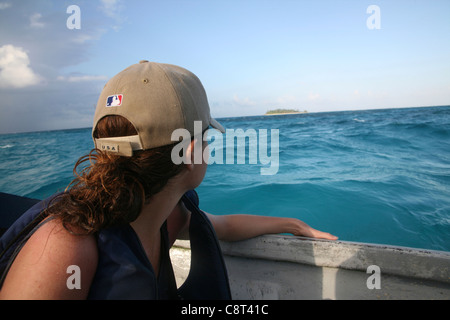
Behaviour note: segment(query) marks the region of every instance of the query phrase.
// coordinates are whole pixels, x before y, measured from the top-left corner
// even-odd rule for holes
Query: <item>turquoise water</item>
[[[211,164],[199,190],[202,210],[218,214],[243,213],[296,217],[319,229],[333,233],[343,240],[395,245],[450,251],[450,106],[440,107],[354,111],[289,115],[224,118],[219,121],[228,129],[253,129],[257,132],[263,129],[279,129],[279,171],[274,175],[261,175],[261,168],[268,164],[236,164]],[[90,128],[44,132],[0,135],[0,191],[38,198],[43,198],[65,187],[71,181],[73,164],[82,155],[89,152],[92,146]]]

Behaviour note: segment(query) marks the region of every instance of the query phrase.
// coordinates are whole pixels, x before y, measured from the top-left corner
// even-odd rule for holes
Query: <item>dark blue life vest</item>
[[[219,244],[213,228],[208,218],[198,207],[198,194],[194,191],[189,191],[182,198],[183,203],[191,212],[189,231],[191,250],[191,266],[189,274],[183,285],[177,289],[169,255],[169,244],[166,223],[161,227],[161,258],[158,277],[155,273],[135,232],[129,224],[100,230],[97,235],[99,257],[97,269],[89,293],[88,299],[210,299],[214,300],[231,298],[227,272]],[[44,217],[41,214],[49,199],[36,204],[23,214],[3,235],[0,239],[0,288],[15,257],[27,240],[39,226]]]

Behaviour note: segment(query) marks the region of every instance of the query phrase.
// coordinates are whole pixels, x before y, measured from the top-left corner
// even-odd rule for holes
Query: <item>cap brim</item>
[[[210,124],[213,128],[218,130],[223,133],[225,133],[225,130],[223,126],[217,121],[213,118],[210,119]]]

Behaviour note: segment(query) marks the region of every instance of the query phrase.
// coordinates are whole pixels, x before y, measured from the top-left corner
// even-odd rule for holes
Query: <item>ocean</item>
[[[436,250],[450,251],[450,106],[435,107],[388,109],[224,118],[218,120],[227,129],[253,131],[260,135],[265,129],[268,133],[268,153],[274,161],[270,164],[259,159],[250,163],[251,138],[241,141],[236,139],[234,161],[225,161],[226,147],[214,149],[216,161],[222,154],[224,161],[210,164],[204,180],[197,190],[200,196],[200,206],[205,211],[217,214],[242,213],[299,218],[315,228],[338,236],[340,240],[403,246]],[[90,128],[0,135],[0,191],[35,198],[42,199],[65,188],[73,178],[73,166],[79,157],[89,152],[93,145]],[[238,163],[237,156],[240,145],[246,144],[245,164]],[[276,165],[276,174],[264,175],[261,169]],[[278,130],[277,140],[269,135],[272,130]]]

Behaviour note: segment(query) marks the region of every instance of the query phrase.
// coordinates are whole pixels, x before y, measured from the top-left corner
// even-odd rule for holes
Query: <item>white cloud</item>
[[[8,8],[12,6],[11,3],[2,3],[4,2],[0,3],[0,10],[3,10]]]
[[[297,103],[297,98],[293,95],[292,95],[286,94],[288,95],[284,95],[277,98],[276,101],[279,104],[288,104]]]
[[[101,8],[106,15],[111,16],[114,14],[115,14],[117,3],[118,5],[118,0],[101,0]]]
[[[101,0],[101,9],[106,16],[113,18],[118,18],[122,9],[122,5],[120,0]]]
[[[77,35],[77,36],[72,38],[73,43],[82,44],[89,41],[95,40],[96,38],[95,36],[87,34],[80,34],[82,35]]]
[[[257,103],[256,102],[251,100],[251,99],[247,97],[245,98],[240,98],[236,93],[233,97],[233,102],[239,105],[244,106],[253,106]]]
[[[34,14],[30,16],[30,27],[35,28],[42,28],[46,25],[40,20],[42,18],[42,14],[38,13],[34,13]]]
[[[95,30],[91,29],[90,28],[89,33],[81,33],[74,36],[70,38],[70,42],[71,41],[77,44],[84,44],[92,41],[99,40],[103,34],[105,34],[107,30],[103,28],[100,28]]]
[[[320,99],[320,95],[317,93],[313,94],[315,93],[309,93],[308,98],[308,100],[312,101],[316,101],[316,100]]]
[[[101,4],[100,9],[106,16],[116,20],[117,23],[122,23],[124,19],[124,17],[121,13],[123,12],[123,5],[121,1],[122,0],[100,0]],[[111,27],[116,31],[120,30],[120,26],[116,25]]]
[[[104,81],[108,80],[108,77],[107,76],[97,75],[80,75],[76,76],[67,76],[69,77],[61,76],[57,77],[57,80],[60,81],[75,82],[94,81]]]
[[[5,45],[0,48],[0,88],[21,88],[37,84],[42,80],[40,76],[34,73],[34,72],[30,67],[30,61],[28,55],[24,49],[22,48],[11,45]]]

